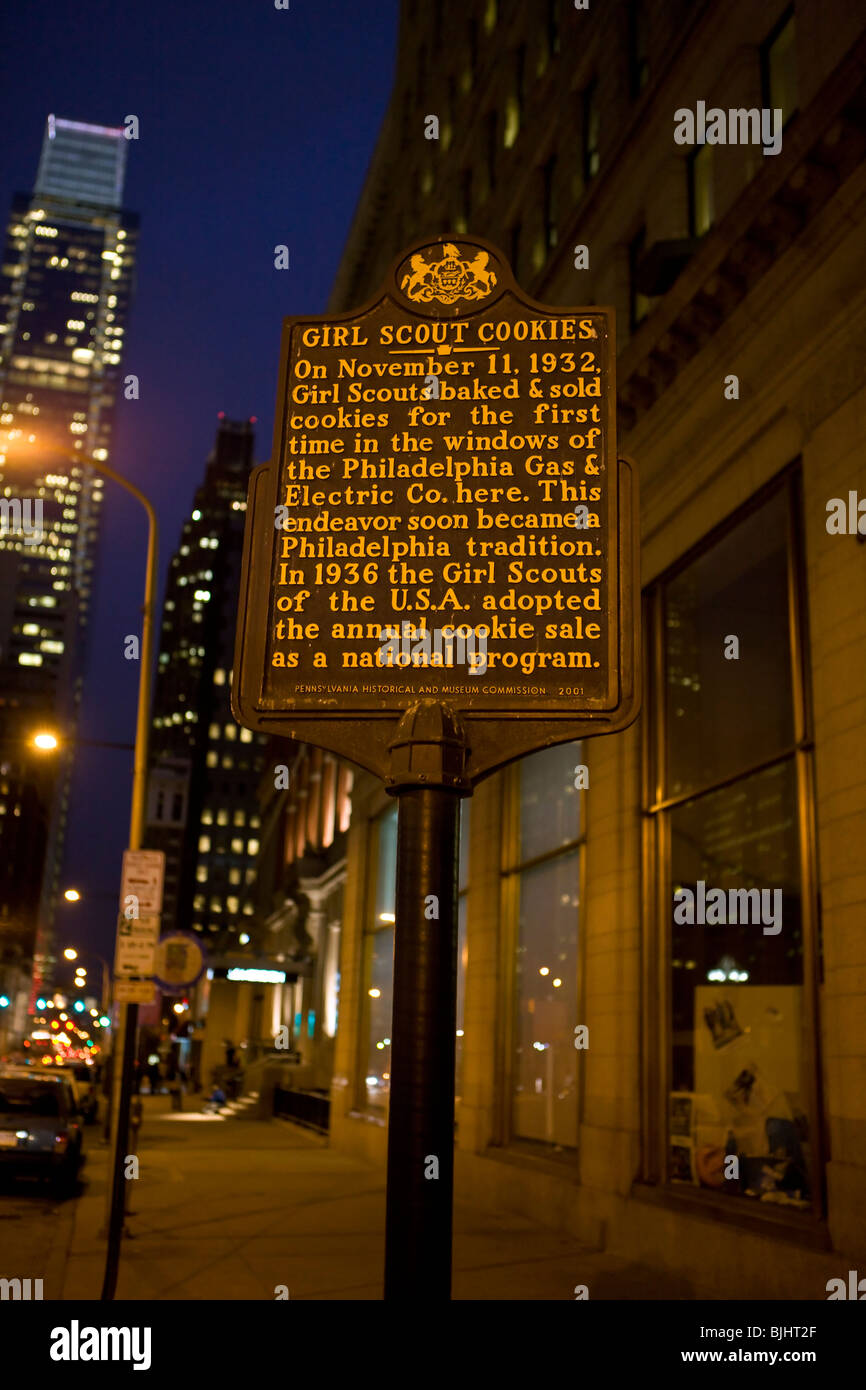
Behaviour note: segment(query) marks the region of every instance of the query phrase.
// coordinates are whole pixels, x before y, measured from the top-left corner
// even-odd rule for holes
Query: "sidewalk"
[[[130,1183],[130,1237],[123,1240],[117,1295],[118,1300],[274,1300],[277,1286],[286,1285],[291,1299],[378,1300],[382,1298],[385,1197],[384,1174],[327,1148],[327,1140],[283,1120],[259,1122],[201,1115],[201,1098],[185,1097],[185,1114],[171,1114],[169,1096],[145,1097],[140,1147],[140,1179]],[[575,1284],[587,1284],[591,1298],[645,1298],[650,1287],[655,1298],[689,1298],[689,1290],[665,1285],[655,1273],[585,1248],[566,1235],[537,1226],[519,1215],[483,1212],[457,1202],[455,1209],[453,1299],[458,1300],[573,1300]],[[63,1299],[99,1299],[105,1259],[104,1223],[108,1158],[107,1148],[94,1141],[90,1146],[63,1285]]]

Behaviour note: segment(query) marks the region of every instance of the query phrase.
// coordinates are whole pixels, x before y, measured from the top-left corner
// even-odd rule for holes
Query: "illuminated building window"
[[[240,741],[247,744],[253,740],[253,733],[249,728],[242,727],[240,730]]]
[[[211,810],[205,807],[201,814],[201,822],[210,826],[213,822],[213,814]]]
[[[257,854],[259,850],[259,841],[256,839],[250,839],[247,843],[247,851],[250,856],[253,856]]]
[[[516,141],[522,124],[525,93],[525,71],[526,49],[522,44],[514,54],[514,73],[512,89],[506,101],[503,128],[503,143],[506,148],[511,148]]]
[[[563,744],[524,758],[509,771],[505,786],[511,812],[505,821],[514,827],[503,844],[503,869],[514,890],[507,899],[514,904],[508,927],[514,986],[513,1044],[511,1052],[511,1128],[513,1136],[565,1148],[577,1147],[578,1107],[574,1076],[574,1036],[559,1021],[575,1017],[578,1006],[578,941],[581,927],[579,893],[585,830],[580,791],[575,789],[575,767],[582,762],[581,743]]]
[[[231,842],[231,849],[234,854],[243,854],[244,850],[244,844],[242,839],[234,838]]]
[[[208,875],[207,867],[203,865],[199,865],[196,870],[196,880],[199,882],[206,882]]]
[[[650,672],[644,730],[645,777],[645,899],[649,915],[646,958],[669,963],[652,973],[654,1037],[648,1040],[643,1085],[658,1140],[647,1147],[648,1180],[701,1187],[711,1199],[780,1203],[791,1213],[813,1217],[812,1198],[822,1188],[813,1098],[818,1095],[820,1060],[809,1040],[819,1035],[806,981],[817,978],[818,905],[809,836],[802,827],[814,824],[814,777],[810,704],[804,673],[810,669],[809,651],[802,651],[805,562],[795,520],[802,510],[799,470],[789,469],[657,581],[647,592],[648,652],[658,652],[661,669]],[[760,653],[760,700],[754,700],[755,667],[718,656],[727,633],[736,633],[744,651]],[[737,1176],[724,1175],[725,1155],[737,1154]]]
[[[206,766],[210,768],[216,768],[219,762],[218,755],[215,751],[211,750],[206,754]]]
[[[228,879],[231,884],[236,885],[241,884],[241,873],[239,869],[235,868],[230,868],[228,875]]]
[[[226,900],[226,906],[228,911],[236,914],[239,909],[239,899],[235,896],[229,896]]]
[[[600,132],[600,114],[598,102],[597,82],[593,80],[584,90],[582,104],[583,126],[583,174],[585,182],[589,182],[598,172],[600,160],[599,146]]]
[[[245,812],[241,809],[239,809],[234,811],[233,820],[233,824],[236,826],[245,826],[246,818]]]
[[[229,822],[228,812],[226,808],[220,808],[217,813],[217,824],[221,826],[226,826]]]
[[[784,127],[798,109],[798,86],[796,56],[796,32],[794,11],[792,7],[782,17],[763,46],[761,52],[763,105],[771,110],[778,109],[782,111],[782,119]]]
[[[381,1112],[386,1108],[389,1094],[390,1064],[390,1034],[391,1026],[396,874],[397,808],[392,807],[377,819],[374,826],[373,843],[374,861],[372,919],[365,933],[365,975],[367,983],[364,999],[366,1013],[367,1059],[362,1105],[368,1111]]]
[[[709,231],[715,219],[714,196],[714,171],[713,146],[704,145],[696,148],[690,155],[687,162],[689,182],[689,209],[691,234],[695,237],[702,237]]]
[[[237,725],[233,724],[227,724],[224,728],[224,735],[227,740],[232,741],[237,739],[238,731]]]
[[[200,836],[198,844],[198,848],[200,852],[207,853],[211,847],[211,840],[209,836]]]
[[[218,740],[220,737],[220,726],[215,722],[210,724],[208,732],[208,736],[210,740]]]

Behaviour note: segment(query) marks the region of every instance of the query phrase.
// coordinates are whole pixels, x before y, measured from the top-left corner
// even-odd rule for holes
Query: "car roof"
[[[38,1072],[25,1067],[15,1068],[8,1067],[0,1069],[0,1079],[27,1079],[33,1081],[61,1084],[68,1079],[53,1073]]]

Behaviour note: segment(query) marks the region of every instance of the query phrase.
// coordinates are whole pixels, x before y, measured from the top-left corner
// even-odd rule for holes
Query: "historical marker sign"
[[[475,237],[442,237],[417,244],[398,259],[375,300],[340,318],[290,318],[284,324],[273,459],[251,477],[232,695],[234,716],[245,726],[306,741],[350,758],[383,778],[399,804],[386,1222],[385,1299],[450,1296],[459,801],[483,775],[536,748],[626,726],[637,713],[636,479],[631,465],[618,457],[615,439],[615,348],[612,310],[541,306],[520,292],[500,251]],[[437,1181],[426,1181],[429,1156],[438,1156]]]
[[[475,237],[441,237],[412,247],[399,259],[374,302],[339,318],[290,318],[284,326],[273,460],[254,472],[250,488],[233,697],[236,717],[249,727],[289,734],[343,753],[385,777],[395,721],[418,700],[444,701],[463,719],[470,747],[467,770],[473,780],[534,747],[626,726],[637,712],[636,657],[635,471],[617,456],[615,437],[615,348],[612,310],[542,306],[521,293],[500,251]]]

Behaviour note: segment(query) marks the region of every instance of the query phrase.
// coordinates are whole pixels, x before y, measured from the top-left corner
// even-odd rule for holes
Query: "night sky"
[[[397,34],[398,1],[292,0],[290,11],[276,10],[271,0],[150,0],[133,6],[117,0],[42,1],[7,9],[0,25],[0,122],[4,146],[0,206],[5,221],[13,192],[33,190],[46,115],[119,126],[129,113],[140,117],[140,140],[130,143],[124,202],[141,217],[138,269],[122,371],[140,377],[140,400],[119,400],[111,463],[150,496],[159,511],[161,579],[202,475],[221,409],[230,418],[258,417],[256,460],[269,457],[281,322],[286,314],[323,313],[390,92]],[[108,482],[80,730],[81,738],[133,742],[139,667],[123,658],[123,636],[139,630],[145,554],[145,519],[141,506]],[[129,820],[131,753],[91,749],[78,752],[63,882],[81,889],[85,902],[60,906],[59,940],[112,952],[121,860]],[[276,244],[289,247],[291,269],[274,269]]]

